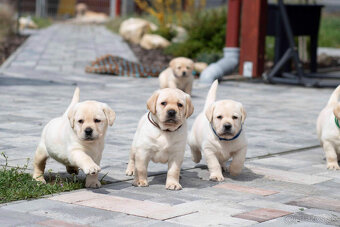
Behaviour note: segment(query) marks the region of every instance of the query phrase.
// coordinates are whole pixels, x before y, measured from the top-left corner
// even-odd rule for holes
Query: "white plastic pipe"
[[[224,55],[224,57],[215,63],[210,64],[205,70],[201,73],[199,81],[201,83],[210,83],[210,84],[214,82],[214,80],[218,79],[224,76],[224,75],[228,75],[232,73],[237,67],[239,63],[239,58],[240,48],[232,47],[226,47],[223,49]]]

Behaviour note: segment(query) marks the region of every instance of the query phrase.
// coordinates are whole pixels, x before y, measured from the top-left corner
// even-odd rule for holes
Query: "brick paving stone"
[[[154,202],[145,200],[144,201],[115,196],[101,194],[87,191],[71,193],[64,195],[56,196],[49,198],[52,200],[60,201],[79,205],[101,209],[117,212],[154,219],[163,220],[196,212],[195,210],[186,211],[177,209],[167,204]]]
[[[256,221],[258,222],[262,222],[277,218],[283,216],[291,214],[291,212],[284,211],[280,210],[264,208],[260,208],[262,209],[258,209],[248,212],[246,212],[235,215],[232,216],[238,218],[239,218]]]
[[[232,190],[240,192],[244,192],[254,194],[265,196],[271,195],[273,194],[280,193],[277,191],[267,190],[259,188],[249,187],[241,185],[226,183],[224,184],[219,184],[213,187],[215,188]]]
[[[301,206],[309,208],[316,208],[333,211],[340,212],[340,200],[333,199],[333,198],[313,197],[307,197],[289,202],[288,202],[285,204],[292,205]]]

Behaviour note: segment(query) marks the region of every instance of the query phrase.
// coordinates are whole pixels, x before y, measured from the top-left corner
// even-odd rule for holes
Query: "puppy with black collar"
[[[202,157],[201,152],[204,153],[208,166],[210,174],[210,180],[215,181],[223,181],[224,179],[222,172],[227,170],[225,163],[232,157],[232,161],[229,168],[229,172],[233,176],[240,174],[243,168],[247,150],[247,140],[242,126],[246,117],[246,113],[241,103],[231,100],[225,100],[215,101],[218,82],[219,81],[215,80],[208,93],[204,109],[204,112],[200,113],[195,120],[191,131],[189,135],[188,142],[191,149],[192,159],[195,163],[199,163]]]
[[[166,182],[166,189],[173,190],[179,190],[183,187],[179,184],[180,171],[184,156],[187,134],[187,126],[186,119],[191,116],[194,110],[190,96],[179,89],[167,88],[155,91],[147,102],[147,107],[150,112],[146,113],[140,120],[133,141],[130,153],[129,163],[127,167],[126,174],[130,176],[134,174],[134,181],[133,185],[141,187],[148,187],[147,174],[147,168],[150,160],[156,163],[168,163],[168,170]]]

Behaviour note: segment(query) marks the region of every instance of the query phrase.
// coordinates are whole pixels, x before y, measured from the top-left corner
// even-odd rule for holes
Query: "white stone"
[[[145,49],[149,50],[151,49],[164,48],[170,45],[170,42],[161,36],[160,35],[152,34],[145,34],[142,39],[140,43],[141,47],[142,47]]]
[[[146,20],[138,18],[129,18],[121,23],[119,31],[119,34],[127,41],[135,44],[139,44],[141,40],[144,35],[145,34],[151,30],[150,26],[150,22],[146,21]]]

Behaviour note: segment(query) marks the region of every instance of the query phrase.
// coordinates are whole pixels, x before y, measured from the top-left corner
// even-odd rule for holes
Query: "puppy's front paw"
[[[134,169],[127,168],[125,173],[126,173],[127,176],[131,176],[134,175]]]
[[[224,178],[222,174],[211,174],[209,179],[212,181],[216,181],[219,182],[224,181]]]
[[[148,187],[149,186],[147,180],[145,179],[140,180],[138,179],[139,180],[134,180],[133,185],[133,186],[140,187]]]
[[[35,180],[40,182],[44,184],[46,184],[46,182],[43,175],[40,175],[38,176],[34,174],[33,176],[33,180],[34,178]]]
[[[339,164],[336,162],[329,162],[331,163],[327,163],[327,169],[334,170],[340,170]]]
[[[94,175],[101,171],[101,169],[98,165],[94,164],[92,165],[91,165],[83,169],[84,173],[88,175]]]
[[[166,183],[166,189],[169,190],[181,190],[182,188],[182,186],[177,182],[168,182],[170,183]]]
[[[98,179],[86,179],[85,187],[88,188],[97,188],[101,187],[101,184]]]

